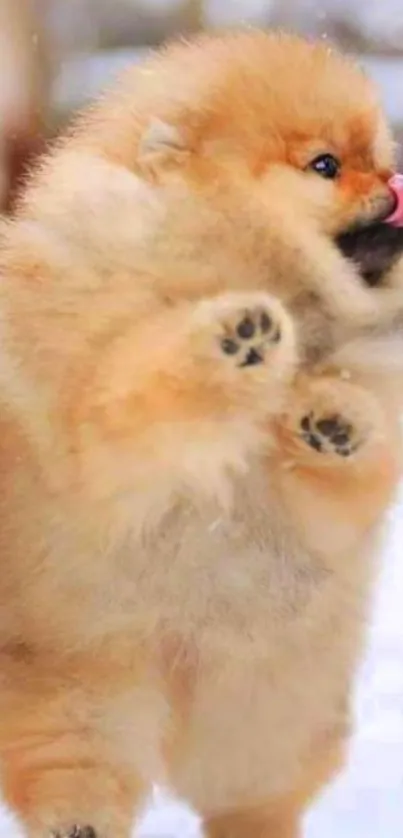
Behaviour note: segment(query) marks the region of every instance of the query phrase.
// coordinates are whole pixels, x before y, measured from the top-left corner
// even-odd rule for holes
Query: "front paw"
[[[235,365],[239,368],[254,366],[265,363],[267,351],[275,344],[280,342],[282,338],[281,324],[279,318],[275,316],[269,307],[262,304],[249,307],[244,307],[240,310],[238,306],[222,320],[222,325],[224,336],[220,340],[221,349],[224,354],[233,358]]]
[[[199,358],[209,359],[212,376],[219,379],[236,388],[248,387],[252,382],[261,382],[265,388],[270,381],[277,386],[282,380],[289,378],[296,362],[296,353],[294,327],[290,317],[279,300],[263,292],[237,293],[233,292],[199,302],[194,311],[192,321],[192,336],[194,355]],[[266,390],[267,402],[269,396]]]
[[[380,407],[373,395],[361,386],[334,376],[319,377],[299,375],[285,414],[283,418],[283,426],[288,438],[309,455],[318,456],[318,461],[325,463],[329,461],[354,459],[364,451],[371,447],[373,442],[382,438],[384,433],[384,417]]]
[[[302,417],[300,424],[300,433],[301,437],[311,448],[320,453],[327,454],[334,454],[341,457],[348,457],[355,453],[365,441],[365,437],[359,434],[358,429],[349,421],[338,414],[324,415],[316,415],[313,411]]]

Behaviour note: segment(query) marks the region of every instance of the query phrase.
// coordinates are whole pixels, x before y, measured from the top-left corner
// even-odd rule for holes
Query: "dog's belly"
[[[294,785],[311,749],[345,724],[345,698],[359,648],[372,564],[366,545],[353,554],[335,556],[326,543],[320,553],[310,554],[265,474],[256,471],[238,481],[231,510],[220,510],[216,502],[182,500],[158,523],[158,531],[144,531],[141,541],[127,539],[113,562],[101,553],[96,574],[77,563],[77,575],[73,577],[68,566],[72,540],[66,541],[66,561],[58,561],[59,588],[63,593],[63,608],[55,608],[42,590],[42,576],[35,575],[35,620],[36,638],[64,638],[67,624],[70,647],[80,648],[84,667],[88,648],[104,661],[109,657],[110,677],[117,685],[112,719],[107,719],[107,732],[116,725],[119,747],[135,768],[153,779],[160,768],[158,749],[168,731],[174,747],[169,767],[173,785],[201,809],[225,807],[246,798],[280,794]],[[130,674],[139,671],[138,648],[150,654],[140,682],[129,686]]]
[[[272,498],[265,480],[266,496],[243,488],[236,497],[234,510],[229,518],[217,516],[216,520],[194,520],[192,514],[181,526],[181,541],[174,560],[179,562],[176,589],[165,587],[170,623],[178,639],[174,660],[180,674],[180,692],[185,685],[185,729],[179,732],[172,772],[173,785],[201,810],[227,807],[244,800],[282,794],[296,786],[310,754],[325,746],[328,739],[345,737],[347,724],[347,697],[359,650],[372,565],[368,550],[327,560],[325,547],[322,555],[309,555],[279,506],[274,487]],[[183,665],[177,665],[183,653]]]
[[[348,709],[349,684],[355,658],[357,636],[324,638],[322,649],[319,636],[301,628],[300,643],[296,638],[288,644],[285,638],[267,656],[266,661],[254,656],[252,647],[249,657],[247,647],[243,643],[243,656],[231,652],[212,655],[201,663],[187,728],[172,773],[173,786],[200,811],[218,811],[248,802],[280,797],[301,787],[310,762],[326,756],[327,749],[348,735],[349,718]]]

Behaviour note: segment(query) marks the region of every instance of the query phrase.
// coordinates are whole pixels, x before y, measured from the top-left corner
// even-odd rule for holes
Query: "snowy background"
[[[281,25],[311,36],[334,39],[362,61],[379,84],[398,140],[403,147],[403,0],[0,0],[0,204],[4,204],[8,179],[12,177],[9,148],[18,136],[39,131],[49,137],[70,118],[71,113],[94,95],[128,61],[141,60],[145,50],[171,35],[188,33],[204,27],[215,28],[242,24]],[[304,838],[403,838],[403,489],[400,502],[392,512],[376,593],[373,620],[368,633],[368,647],[357,678],[355,710],[356,722],[349,762],[341,776],[307,815]],[[157,794],[140,827],[141,838],[200,838],[198,817],[165,796]],[[11,818],[0,808],[0,838],[12,838],[20,834]]]

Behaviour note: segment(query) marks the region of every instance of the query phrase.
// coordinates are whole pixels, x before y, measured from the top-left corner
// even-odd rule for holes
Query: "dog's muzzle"
[[[385,218],[376,220],[366,225],[358,224],[337,236],[336,243],[343,255],[352,260],[358,268],[361,276],[369,287],[375,287],[381,285],[387,274],[403,254],[403,175],[397,174],[390,179],[388,184],[393,202],[393,209]]]

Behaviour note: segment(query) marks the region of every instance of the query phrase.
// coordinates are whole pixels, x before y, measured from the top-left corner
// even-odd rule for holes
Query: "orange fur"
[[[153,780],[169,782],[207,817],[212,836],[245,836],[253,827],[269,838],[296,838],[301,808],[335,768],[333,752],[346,737],[350,685],[360,647],[380,530],[400,476],[401,365],[395,363],[393,318],[403,298],[401,269],[396,268],[376,292],[364,287],[355,268],[336,249],[332,237],[352,221],[374,219],[388,203],[386,180],[393,163],[388,133],[369,82],[348,61],[321,45],[313,46],[288,37],[249,32],[175,45],[131,73],[78,123],[35,172],[13,220],[4,227],[2,249],[0,394],[1,404],[1,629],[0,750],[6,794],[33,838],[49,834],[68,835],[72,824],[92,824],[100,838],[127,838],[131,813],[138,809]],[[341,418],[352,446],[345,459],[327,441],[319,453],[301,435],[306,416],[319,433],[321,422]],[[341,157],[344,171],[336,184],[304,170],[311,157],[330,148]],[[372,365],[381,338],[384,351]]]

